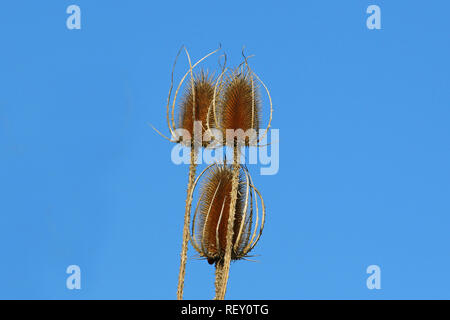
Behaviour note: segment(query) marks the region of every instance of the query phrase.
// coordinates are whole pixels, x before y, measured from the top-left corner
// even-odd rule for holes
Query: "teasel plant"
[[[215,299],[224,299],[228,280],[231,260],[245,259],[259,240],[264,226],[265,214],[264,202],[261,195],[254,185],[247,169],[240,165],[240,151],[242,147],[257,146],[270,129],[273,111],[270,93],[266,86],[250,68],[246,57],[243,52],[244,61],[239,67],[231,71],[226,68],[226,55],[221,74],[215,79],[202,71],[194,75],[194,68],[205,59],[220,50],[220,47],[192,64],[187,48],[183,47],[189,63],[189,68],[180,81],[171,102],[174,69],[181,49],[178,53],[172,71],[172,78],[166,108],[167,125],[172,137],[170,139],[154,128],[161,135],[169,141],[190,147],[191,153],[184,221],[180,267],[178,278],[177,299],[183,299],[184,281],[189,237],[195,250],[211,264],[215,264]],[[197,151],[202,147],[211,147],[230,146],[233,150],[233,164],[211,164],[195,179]],[[258,84],[262,85],[267,93],[270,105],[270,113],[268,125],[262,136],[258,137],[261,115],[261,105]],[[195,211],[191,235],[189,229],[194,189],[205,172],[209,172],[209,183],[204,184]],[[211,129],[218,129],[226,139],[208,143],[195,139]],[[188,74],[190,77],[190,84],[186,89],[179,106],[179,119],[177,128],[174,119],[177,96]],[[187,139],[177,135],[179,128],[188,132],[191,138]],[[227,130],[238,130],[239,134],[231,139],[227,136]],[[220,193],[222,198],[210,197],[213,189]],[[195,225],[202,230],[201,235],[195,236]],[[254,130],[254,134],[249,137],[242,134],[249,130]],[[196,122],[200,124],[201,131],[196,136]],[[262,212],[261,223],[258,230],[259,212]],[[262,209],[258,209],[257,197],[259,197]],[[200,208],[200,214],[196,215]],[[254,224],[254,229],[250,228]]]
[[[225,220],[227,220],[226,233],[222,232],[222,236],[226,238],[223,256],[215,260],[216,272],[216,278],[215,282],[216,294],[215,299],[222,301],[225,297],[231,260],[237,256],[233,252],[235,227],[236,211],[240,207],[239,200],[240,172],[242,168],[240,161],[242,147],[257,146],[270,129],[273,110],[271,97],[268,88],[255,72],[249,66],[248,59],[242,50],[244,61],[234,70],[227,73],[228,69],[224,67],[216,82],[215,92],[213,96],[212,107],[208,114],[212,112],[215,127],[222,131],[222,136],[226,137],[224,144],[233,149],[233,162],[230,168],[231,176],[228,211]],[[261,116],[261,102],[259,90],[259,84],[263,87],[267,94],[270,106],[269,120],[263,135],[259,138],[259,132]],[[207,121],[208,128],[210,118],[208,116]],[[230,140],[229,132],[233,133]],[[217,95],[217,88],[221,89]]]
[[[176,57],[172,70],[171,83],[167,100],[166,111],[167,124],[171,137],[169,138],[153,127],[153,129],[170,142],[182,144],[190,148],[190,163],[188,179],[187,194],[185,205],[184,223],[182,237],[182,247],[180,257],[180,265],[178,278],[177,295],[178,300],[183,299],[184,285],[189,237],[189,229],[191,206],[191,200],[189,196],[193,188],[196,172],[196,165],[199,148],[208,146],[201,139],[205,131],[206,127],[210,128],[210,121],[206,118],[212,114],[207,111],[210,110],[215,92],[219,92],[214,82],[214,78],[206,72],[202,70],[198,73],[194,75],[194,69],[204,60],[220,50],[220,45],[219,48],[209,53],[192,65],[192,62],[188,50],[183,46],[179,51]],[[189,63],[189,69],[181,79],[177,87],[172,102],[171,97],[173,86],[173,76],[177,60],[183,48],[185,52]],[[177,127],[174,120],[177,98],[184,81],[190,74],[190,83],[186,88],[178,109],[179,119]],[[182,129],[187,132],[189,137],[183,135],[179,135],[178,129]],[[200,123],[200,132],[196,132],[196,123]]]

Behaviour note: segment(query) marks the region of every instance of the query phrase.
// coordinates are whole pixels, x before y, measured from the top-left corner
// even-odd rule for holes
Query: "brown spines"
[[[201,134],[203,135],[207,128],[207,123],[208,111],[214,96],[214,82],[211,76],[210,78],[207,73],[201,71],[198,75],[194,77],[194,81],[193,89],[191,84],[187,85],[185,93],[180,104],[180,117],[179,128],[182,128],[188,131],[193,139],[194,135],[194,121],[201,121]],[[215,124],[211,112],[209,118],[209,124],[211,127]],[[193,116],[195,109],[195,117]]]
[[[221,125],[224,137],[227,129],[237,130],[240,129],[246,131],[250,129],[259,130],[260,124],[260,100],[257,86],[250,74],[241,72],[239,73],[233,73],[226,82],[224,89],[221,106],[221,118],[222,122]]]
[[[230,198],[232,187],[233,172],[231,168],[227,166],[215,166],[210,172],[204,183],[200,192],[202,197],[197,228],[199,243],[201,245],[202,255],[205,256],[210,264],[223,259],[226,247],[227,226],[230,208]],[[236,242],[242,220],[242,212],[245,200],[245,191],[242,182],[243,178],[241,175],[235,212],[235,219],[233,241],[233,247]],[[239,254],[233,251],[233,259],[239,258]],[[239,240],[240,243],[246,240],[246,235]],[[242,247],[239,244],[238,248]]]

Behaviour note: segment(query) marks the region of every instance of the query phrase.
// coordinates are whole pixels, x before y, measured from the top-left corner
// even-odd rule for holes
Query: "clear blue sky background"
[[[271,88],[275,110],[272,127],[280,129],[280,172],[273,176],[260,176],[258,166],[249,167],[267,203],[267,225],[255,252],[258,262],[237,262],[232,265],[227,299],[341,299],[450,298],[450,197],[450,40],[449,1],[188,1],[21,1],[9,1],[0,4],[0,298],[77,299],[175,299],[188,166],[175,166],[170,159],[171,145],[149,128],[148,123],[165,130],[165,106],[173,60],[181,44],[187,45],[194,60],[222,44],[232,66],[240,62],[242,45],[252,55],[252,66]],[[204,261],[189,259],[184,297],[194,299],[213,297],[213,268]],[[82,267],[82,290],[66,290],[66,268],[73,263]],[[82,30],[66,29],[66,7],[72,3],[82,7]],[[382,30],[366,29],[366,7],[372,3],[381,6]],[[366,289],[366,267],[373,264],[381,266],[381,290]],[[186,59],[182,57],[176,74],[177,78],[186,68]],[[215,56],[204,65],[213,68],[218,64]]]

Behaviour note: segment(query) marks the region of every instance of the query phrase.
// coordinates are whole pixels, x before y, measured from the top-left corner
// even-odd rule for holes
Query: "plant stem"
[[[191,198],[190,196],[195,178],[196,170],[196,164],[197,152],[196,148],[192,142],[190,156],[191,154],[189,173],[186,202],[185,207],[184,225],[183,229],[182,242],[181,259],[178,280],[177,297],[178,301],[183,299],[184,283],[187,255],[189,236],[190,213],[191,211]]]
[[[223,278],[223,262],[219,261],[217,261],[215,267],[216,267],[215,274],[215,295],[214,300],[218,300],[220,298],[218,298],[220,294],[220,289],[222,284]]]

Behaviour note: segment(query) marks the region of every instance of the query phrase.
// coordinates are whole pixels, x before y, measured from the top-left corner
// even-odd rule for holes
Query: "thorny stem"
[[[221,285],[223,280],[223,267],[224,265],[222,261],[217,261],[215,267],[216,267],[215,274],[215,298],[213,299],[218,300],[219,298]]]
[[[193,142],[191,145],[191,155],[189,173],[189,177],[187,191],[187,195],[185,209],[184,223],[182,241],[181,259],[179,272],[177,294],[177,299],[182,300],[183,298],[184,282],[186,266],[187,254],[189,238],[189,227],[190,219],[191,203],[192,201],[190,195],[194,183],[196,171],[196,166],[197,150]]]

